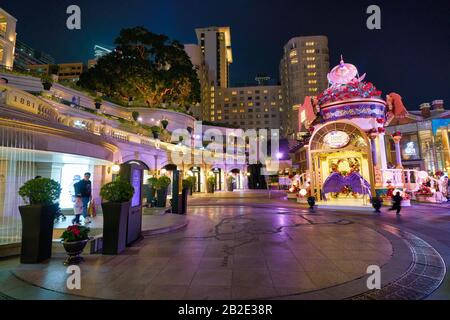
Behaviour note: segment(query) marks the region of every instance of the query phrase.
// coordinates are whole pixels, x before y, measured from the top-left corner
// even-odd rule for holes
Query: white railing
[[[437,189],[438,186],[441,187],[441,181],[432,177],[430,177],[426,171],[421,171],[409,169],[381,169],[382,177],[382,186],[387,187],[389,183],[394,187],[403,188],[409,191],[417,191],[421,185],[429,179],[431,184],[431,189]]]

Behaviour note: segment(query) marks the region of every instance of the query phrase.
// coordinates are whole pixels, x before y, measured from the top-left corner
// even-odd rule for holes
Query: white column
[[[378,137],[379,150],[380,160],[379,164],[381,167],[381,169],[387,169],[387,160],[386,153],[385,138],[385,134],[383,133],[381,133]]]

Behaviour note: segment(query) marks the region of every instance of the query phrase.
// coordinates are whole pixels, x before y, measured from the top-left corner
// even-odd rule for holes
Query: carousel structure
[[[401,96],[395,93],[388,94],[383,100],[382,94],[372,83],[364,81],[367,75],[360,76],[357,69],[353,64],[345,63],[342,57],[340,64],[332,69],[328,75],[329,87],[315,98],[307,97],[299,110],[299,117],[305,119],[304,123],[309,131],[309,137],[304,147],[307,148],[307,182],[308,194],[323,202],[344,203],[359,206],[369,206],[372,197],[385,195],[389,188],[399,189],[407,197],[406,191],[409,187],[412,191],[427,177],[411,170],[403,170],[400,147],[401,133],[397,133],[390,137],[395,142],[396,162],[395,167],[388,166],[386,158],[385,135],[385,127],[395,118],[405,117],[407,111],[402,102]]]

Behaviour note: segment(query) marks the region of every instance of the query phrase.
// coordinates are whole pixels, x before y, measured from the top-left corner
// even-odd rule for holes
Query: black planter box
[[[44,82],[46,83],[42,83],[44,90],[48,91],[49,90],[51,89],[52,85],[52,83],[50,83]]]
[[[190,189],[186,188],[185,187],[182,191],[181,202],[182,210],[181,214],[186,214],[187,212],[187,204],[188,196]]]
[[[149,206],[156,197],[156,189],[152,188],[147,185],[145,185],[143,186],[145,197],[146,195],[147,200],[147,204],[149,204]]]
[[[54,218],[58,208],[58,204],[48,206],[36,205],[19,206],[22,222],[22,239],[20,261],[24,264],[40,263],[51,258]]]
[[[162,208],[166,207],[167,197],[167,189],[161,189],[157,190],[157,207],[161,207]]]
[[[126,248],[127,240],[127,229],[128,217],[130,209],[130,202],[118,203],[112,203],[108,202],[106,203],[102,203],[103,217],[103,254],[108,255],[116,255],[121,253]]]

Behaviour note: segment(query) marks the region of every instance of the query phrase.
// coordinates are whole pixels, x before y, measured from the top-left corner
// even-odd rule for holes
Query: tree
[[[116,50],[100,58],[95,66],[80,76],[79,86],[102,92],[108,96],[115,97],[127,101],[132,97],[143,101],[150,107],[159,107],[163,104],[173,105],[183,107],[200,102],[200,86],[195,69],[185,51],[183,45],[176,41],[170,40],[167,36],[153,33],[142,27],[135,27],[121,30],[119,37],[115,40]]]

